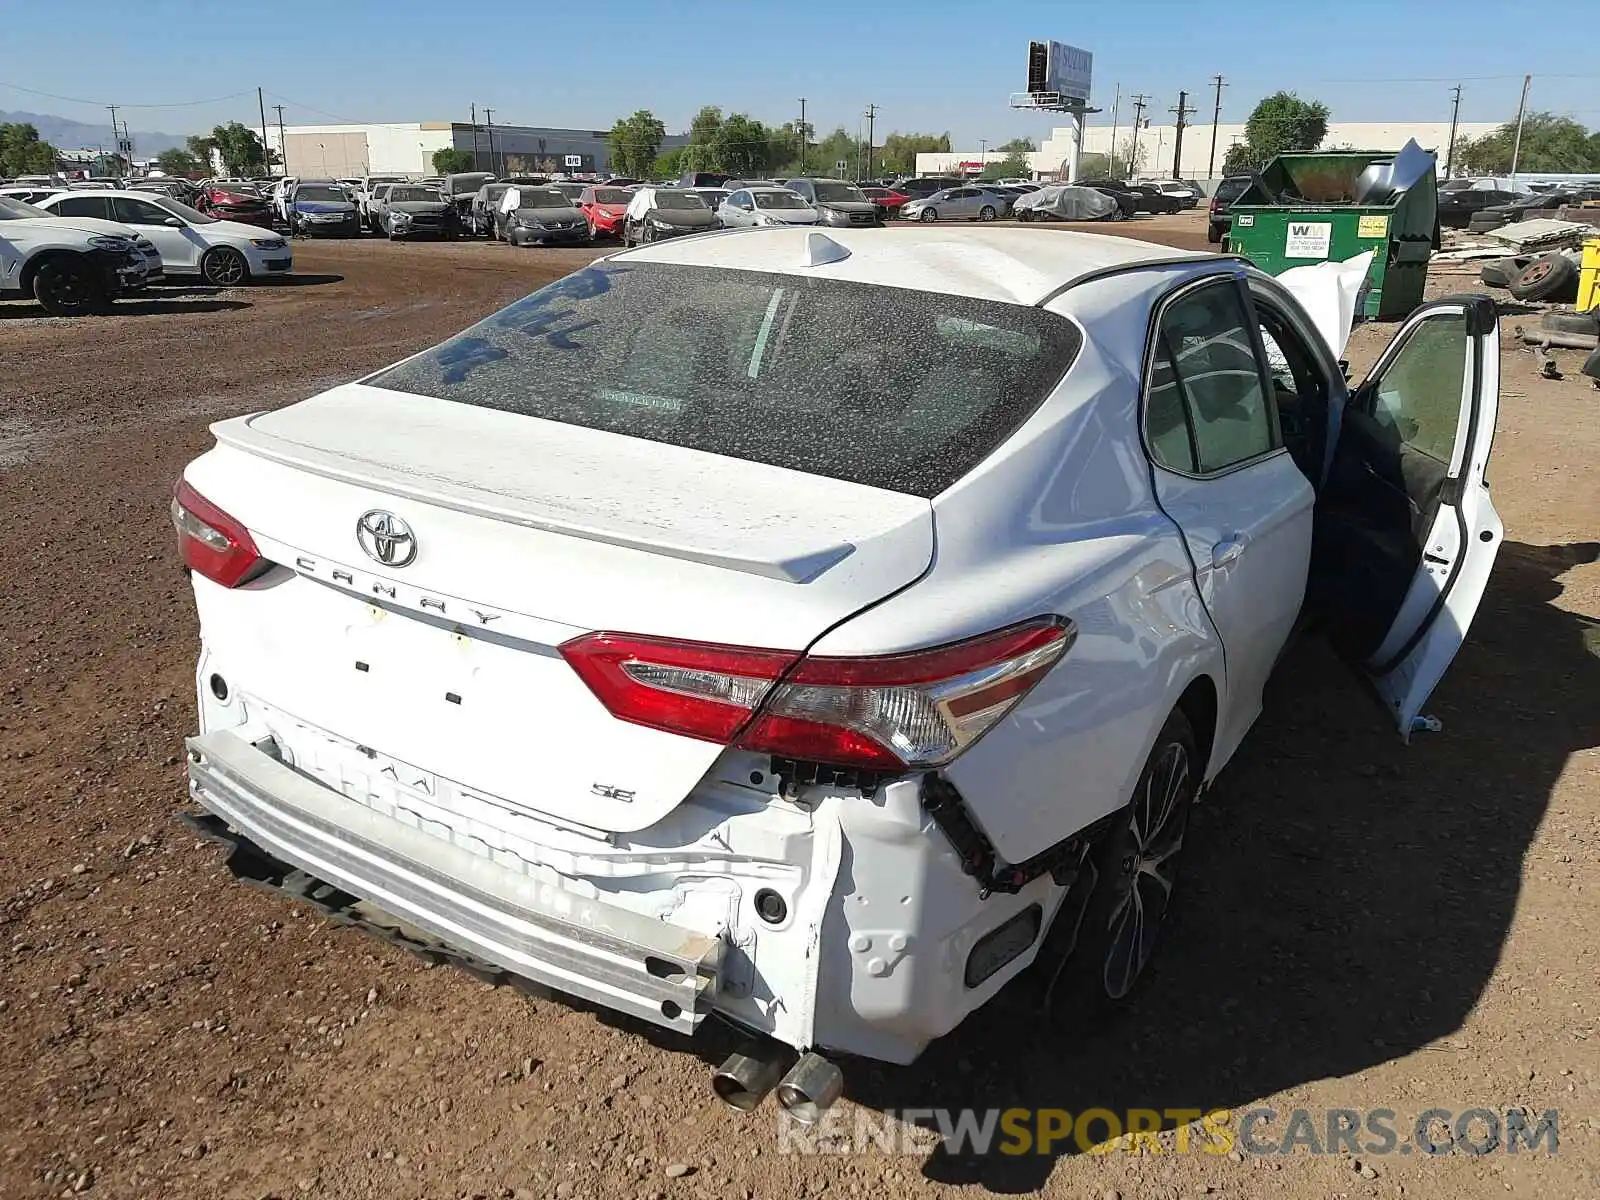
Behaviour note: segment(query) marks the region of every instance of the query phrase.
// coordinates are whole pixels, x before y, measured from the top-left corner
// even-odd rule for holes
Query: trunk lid
[[[715,761],[721,746],[618,721],[593,695],[557,651],[562,641],[598,629],[798,651],[839,621],[918,578],[934,553],[931,505],[920,497],[543,419],[352,384],[283,410],[214,425],[219,445],[185,472],[198,491],[247,525],[264,555],[288,568],[231,592],[196,578],[202,625],[212,658],[244,693],[414,775],[436,799],[447,780],[491,802],[596,829],[622,831],[649,827],[677,805]],[[357,523],[374,510],[404,522],[412,538],[387,566],[362,545]]]

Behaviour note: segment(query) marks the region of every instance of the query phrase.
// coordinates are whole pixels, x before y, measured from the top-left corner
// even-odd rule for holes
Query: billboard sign
[[[1030,42],[1028,66],[1028,92],[1033,93],[1052,93],[1069,102],[1086,105],[1090,100],[1093,55],[1089,51],[1057,41]]]

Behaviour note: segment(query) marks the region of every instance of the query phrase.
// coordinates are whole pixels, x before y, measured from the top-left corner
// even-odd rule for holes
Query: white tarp
[[[1092,188],[1073,185],[1050,185],[1018,198],[1013,205],[1013,214],[1026,211],[1063,220],[1082,221],[1103,219],[1118,209],[1117,202],[1111,197]]]
[[[1275,277],[1289,291],[1311,317],[1317,330],[1332,350],[1335,358],[1341,357],[1353,326],[1358,303],[1374,253],[1369,251],[1342,262],[1328,262],[1292,268]]]

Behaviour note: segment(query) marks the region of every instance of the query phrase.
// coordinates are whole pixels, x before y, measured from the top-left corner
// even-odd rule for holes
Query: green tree
[[[186,138],[186,145],[188,152],[194,156],[201,164],[201,174],[208,174],[215,169],[214,154],[217,148],[217,143],[212,137],[200,135],[191,135]]]
[[[1289,91],[1278,91],[1259,102],[1246,122],[1246,141],[1230,148],[1225,163],[1225,172],[1232,173],[1259,168],[1280,153],[1316,150],[1326,137],[1329,113],[1328,107],[1319,101],[1306,101]]]
[[[676,180],[684,171],[685,148],[679,147],[659,154],[655,159],[650,170],[650,178]]]
[[[1017,137],[1000,145],[997,149],[1008,154],[1024,155],[1038,150],[1038,145],[1031,139],[1024,137]]]
[[[156,155],[155,164],[167,175],[188,177],[201,175],[204,171],[201,159],[186,149],[171,148]]]
[[[25,174],[51,174],[57,170],[57,150],[40,138],[36,126],[24,123],[0,124],[0,175],[13,177]]]
[[[839,126],[825,137],[819,140],[808,154],[808,171],[812,174],[824,176],[842,175],[853,178],[860,167],[864,167],[865,141],[849,133],[843,126]],[[847,165],[842,169],[837,165],[842,161]]]
[[[277,161],[276,152],[269,157],[259,135],[253,130],[239,122],[234,121],[223,125],[216,126],[208,139],[222,158],[224,170],[229,176],[248,177],[265,174],[269,161]]]
[[[1031,169],[1027,160],[1022,153],[1013,150],[1003,159],[986,163],[980,175],[981,179],[989,181],[1005,178],[1030,178]]]
[[[477,160],[474,151],[452,147],[443,147],[434,151],[430,160],[435,173],[441,175],[473,171],[477,169]]]
[[[618,119],[607,138],[613,172],[625,176],[642,178],[647,176],[665,137],[664,124],[648,110],[638,110],[629,117]]]
[[[951,141],[948,133],[938,135],[914,133],[906,134],[895,133],[887,136],[877,155],[877,160],[885,174],[909,175],[915,172],[917,153],[947,153],[951,151]]]
[[[1578,122],[1546,112],[1527,113],[1524,121],[1520,152],[1517,156],[1517,169],[1538,172],[1591,172],[1600,170],[1600,135],[1592,134]],[[1457,141],[1454,167],[1473,173],[1504,175],[1510,172],[1516,144],[1516,123],[1510,122],[1476,140],[1464,138]]]
[[[714,169],[736,177],[754,177],[762,175],[769,169],[771,149],[769,132],[761,122],[741,113],[733,113],[723,120],[717,132],[714,146],[717,164]]]
[[[708,105],[702,107],[691,121],[688,133],[688,141],[682,156],[682,170],[717,172],[725,170],[721,163],[719,143],[724,117],[720,107]]]

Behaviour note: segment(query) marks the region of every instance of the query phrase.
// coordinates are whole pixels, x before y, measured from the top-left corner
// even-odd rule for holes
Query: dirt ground
[[[192,730],[196,625],[166,513],[170,485],[219,417],[288,403],[425,346],[589,258],[588,252],[362,242],[296,245],[296,280],[232,292],[168,289],[104,318],[51,322],[26,303],[0,305],[0,928],[0,1198],[66,1195],[214,1200],[308,1197],[911,1197],[1041,1192],[1052,1197],[1589,1197],[1600,1193],[1600,964],[1592,931],[1600,927],[1600,574],[1593,541],[1600,529],[1600,395],[1577,375],[1577,352],[1557,352],[1568,379],[1548,382],[1507,337],[1492,481],[1508,533],[1483,610],[1430,708],[1444,726],[1404,747],[1345,669],[1314,641],[1298,648],[1270,691],[1264,717],[1196,819],[1181,898],[1148,988],[1114,1025],[1053,1027],[1007,994],[905,1069],[851,1065],[845,1116],[920,1108],[1275,1109],[1264,1140],[1283,1138],[1293,1109],[1392,1109],[1403,1139],[1425,1109],[1559,1110],[1559,1152],[1268,1156],[1160,1151],[962,1156],[933,1151],[796,1154],[772,1105],[742,1116],[713,1103],[707,1067],[730,1047],[718,1034],[692,1046],[557,999],[530,999],[421,962],[228,880],[216,851],[172,819],[186,805],[181,739]],[[1108,232],[1203,247],[1202,213],[1111,226]],[[1359,329],[1351,358],[1369,362],[1391,330]],[[1466,276],[1435,278],[1435,292],[1471,286]]]

